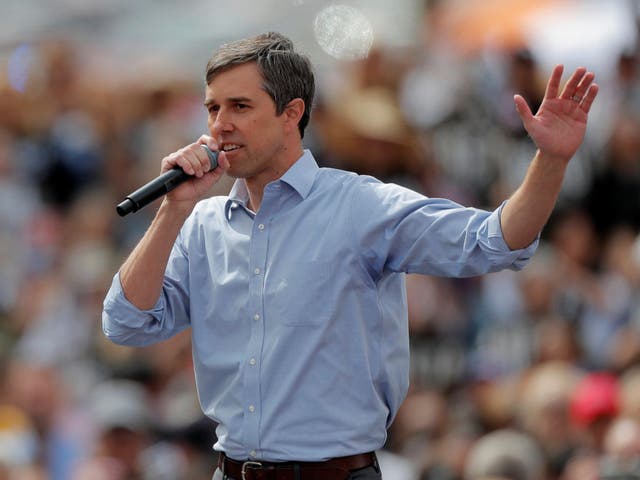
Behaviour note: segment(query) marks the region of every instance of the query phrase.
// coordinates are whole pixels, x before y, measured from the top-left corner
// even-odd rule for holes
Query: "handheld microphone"
[[[162,196],[168,193],[174,189],[179,185],[193,177],[187,174],[179,167],[174,167],[127,196],[116,208],[117,213],[122,217],[132,212],[135,212]],[[218,152],[214,152],[206,145],[200,145],[206,152],[209,158],[211,166],[209,171],[214,170],[218,165]]]

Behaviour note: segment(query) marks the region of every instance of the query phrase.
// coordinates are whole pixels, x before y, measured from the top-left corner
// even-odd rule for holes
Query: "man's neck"
[[[300,146],[294,155],[291,155],[290,159],[280,167],[275,168],[261,175],[244,179],[249,197],[249,209],[255,213],[257,213],[260,207],[263,196],[264,190],[267,184],[282,177],[295,162],[302,156],[304,151],[301,146]]]

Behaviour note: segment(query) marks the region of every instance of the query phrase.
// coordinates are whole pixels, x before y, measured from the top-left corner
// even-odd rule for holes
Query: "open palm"
[[[548,82],[544,99],[537,113],[534,116],[524,98],[518,94],[514,98],[517,109],[525,128],[538,148],[540,152],[552,157],[561,159],[568,162],[578,149],[584,137],[589,111],[598,91],[598,85],[593,83],[594,74],[581,67],[576,70],[565,85],[561,93],[559,94],[560,85],[563,69],[562,65],[558,65],[554,69]]]

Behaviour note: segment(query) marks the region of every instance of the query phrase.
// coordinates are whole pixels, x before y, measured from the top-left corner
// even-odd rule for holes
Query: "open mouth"
[[[243,147],[239,146],[241,145],[229,143],[227,144],[222,145],[221,151],[228,153],[235,151]]]

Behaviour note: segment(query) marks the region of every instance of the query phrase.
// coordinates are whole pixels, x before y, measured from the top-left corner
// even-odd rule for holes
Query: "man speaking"
[[[592,73],[577,68],[561,90],[562,66],[553,69],[540,110],[534,115],[521,96],[515,96],[515,107],[538,150],[521,185],[497,210],[490,212],[461,206],[446,199],[428,198],[405,188],[340,170],[319,167],[302,142],[314,97],[314,78],[308,58],[296,52],[290,40],[275,32],[223,45],[207,64],[205,97],[209,134],[162,159],[161,173],[179,167],[192,178],[166,194],[150,227],[118,272],[104,302],[103,331],[115,343],[139,347],[164,340],[190,327],[197,387],[203,412],[218,423],[216,449],[222,455],[213,480],[365,480],[382,478],[374,452],[384,444],[387,430],[407,392],[409,355],[404,273],[446,276],[472,276],[507,268],[521,269],[534,252],[538,236],[553,208],[569,161],[583,140],[589,110],[598,90]],[[228,197],[203,198],[224,172],[237,179]],[[202,145],[218,153],[218,166],[210,171],[210,159]]]

